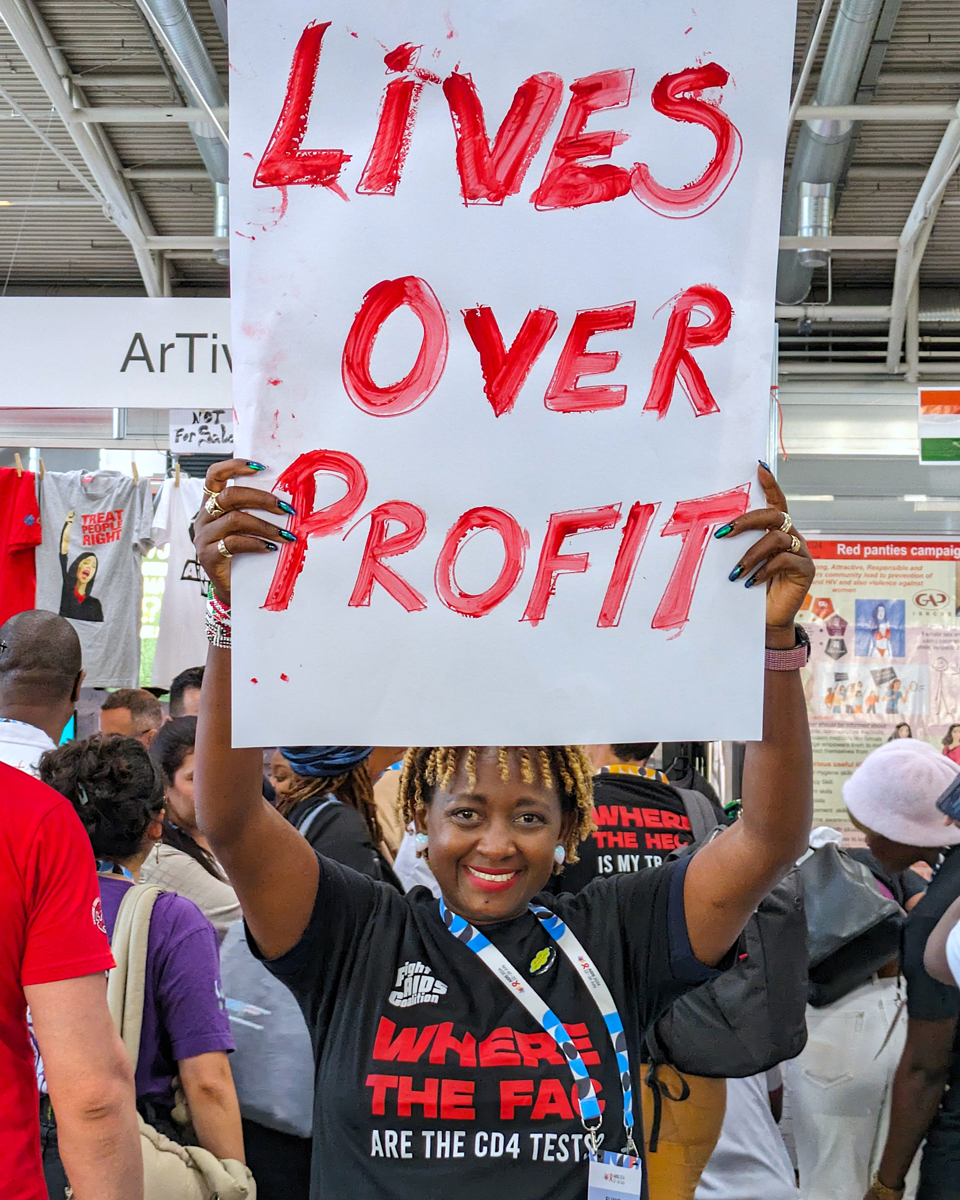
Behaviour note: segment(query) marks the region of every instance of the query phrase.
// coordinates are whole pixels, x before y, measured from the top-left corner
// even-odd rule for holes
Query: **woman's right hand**
[[[242,486],[226,486],[231,479],[260,474],[264,467],[240,458],[214,463],[206,474],[205,489],[217,495],[217,504],[223,511],[222,515],[212,517],[206,506],[211,497],[206,494],[195,522],[194,542],[200,564],[212,582],[218,596],[225,604],[230,602],[230,558],[241,553],[274,553],[279,549],[278,540],[295,541],[297,536],[243,510],[254,509],[278,515],[285,519],[296,514],[292,507],[269,492]],[[229,553],[229,557],[221,551],[221,542]]]

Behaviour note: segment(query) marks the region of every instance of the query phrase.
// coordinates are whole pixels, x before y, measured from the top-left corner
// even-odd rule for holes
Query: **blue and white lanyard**
[[[478,956],[555,1042],[565,1057],[575,1081],[582,1123],[587,1131],[587,1140],[591,1158],[596,1160],[598,1153],[596,1135],[602,1124],[602,1117],[594,1086],[582,1057],[565,1026],[531,986],[524,981],[501,952],[478,930],[463,918],[451,912],[440,898],[440,913],[448,930]],[[623,1119],[627,1148],[633,1156],[640,1158],[633,1137],[634,1122],[630,1068],[626,1039],[620,1015],[606,983],[575,936],[562,920],[545,907],[530,904],[530,909],[585,983],[605,1022],[616,1057],[623,1096]]]

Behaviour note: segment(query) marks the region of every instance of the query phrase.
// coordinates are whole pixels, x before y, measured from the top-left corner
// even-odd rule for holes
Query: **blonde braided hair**
[[[594,828],[592,768],[581,746],[497,747],[467,747],[409,747],[404,757],[399,786],[398,805],[405,824],[410,824],[418,814],[424,814],[435,790],[447,790],[458,769],[463,768],[470,791],[477,785],[476,768],[478,754],[485,749],[496,749],[500,778],[507,783],[513,770],[517,769],[524,784],[531,785],[538,781],[558,793],[564,814],[573,811],[576,815],[565,843],[566,863],[578,862],[578,847]]]

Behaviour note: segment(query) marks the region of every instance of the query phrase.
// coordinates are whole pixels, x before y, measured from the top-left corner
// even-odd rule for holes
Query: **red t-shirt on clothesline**
[[[36,591],[35,548],[41,542],[41,527],[34,472],[23,471],[20,476],[14,468],[0,468],[0,625],[16,613],[34,608]]]
[[[113,962],[103,923],[96,869],[90,842],[69,800],[32,777],[0,762],[0,1028],[0,1192],[5,1200],[46,1200],[47,1192],[41,1167],[39,1133],[39,1103],[33,1052],[27,1026],[24,987],[85,976],[112,968]]]

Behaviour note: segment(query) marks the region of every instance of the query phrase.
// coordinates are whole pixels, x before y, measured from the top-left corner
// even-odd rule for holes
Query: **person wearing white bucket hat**
[[[843,797],[853,822],[865,833],[870,850],[889,871],[901,871],[920,859],[937,868],[931,886],[909,916],[903,935],[902,968],[907,984],[907,1039],[893,1083],[889,1131],[877,1171],[864,1200],[899,1200],[905,1193],[907,1171],[925,1137],[917,1200],[960,1200],[960,1043],[957,1026],[960,1015],[960,991],[935,980],[925,971],[923,959],[927,939],[944,913],[960,894],[960,829],[945,819],[935,802],[960,773],[960,768],[929,744],[909,737],[886,743],[871,753],[843,786]]]

